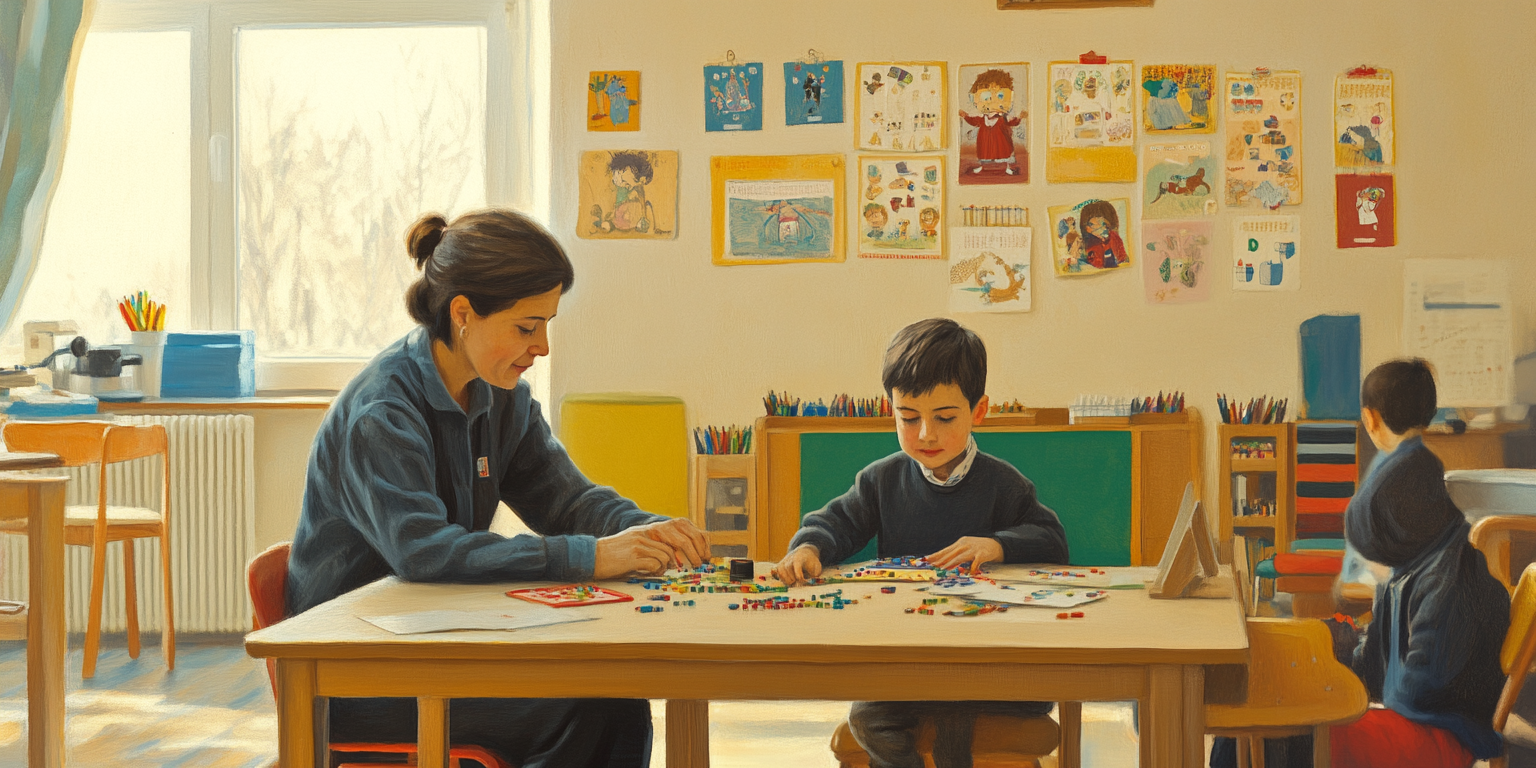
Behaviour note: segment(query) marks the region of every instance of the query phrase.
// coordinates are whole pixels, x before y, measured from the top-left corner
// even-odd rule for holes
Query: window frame
[[[189,324],[195,329],[222,330],[238,328],[237,165],[235,156],[238,31],[248,28],[307,28],[389,26],[478,25],[485,29],[486,50],[485,107],[485,204],[512,207],[546,223],[549,218],[550,173],[549,132],[549,0],[375,0],[347,3],[315,3],[310,0],[98,0],[88,31],[141,31],[186,30],[191,32],[191,258]],[[257,388],[261,390],[338,390],[367,362],[367,358],[267,356],[257,349]],[[547,394],[547,372],[534,386]]]

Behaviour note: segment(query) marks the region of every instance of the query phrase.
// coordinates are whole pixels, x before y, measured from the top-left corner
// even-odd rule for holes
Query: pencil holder
[[[166,331],[133,331],[131,335],[131,352],[142,355],[142,362],[140,374],[140,388],[144,396],[150,398],[159,398],[161,391],[161,376],[166,338]]]

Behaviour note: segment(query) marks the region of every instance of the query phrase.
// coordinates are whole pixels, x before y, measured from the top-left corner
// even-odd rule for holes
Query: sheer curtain
[[[4,110],[3,154],[0,158],[0,280],[0,328],[9,327],[34,269],[50,201],[59,176],[67,131],[71,86],[93,0],[5,0],[0,3],[0,109]]]

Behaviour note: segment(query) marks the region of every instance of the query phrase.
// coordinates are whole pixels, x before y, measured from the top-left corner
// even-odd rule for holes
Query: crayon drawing
[[[844,260],[845,230],[843,210],[845,181],[844,162],[842,155],[816,155],[812,156],[764,156],[712,157],[711,162],[713,262],[721,265],[764,264]]]
[[[640,127],[640,73],[636,71],[605,71],[589,73],[587,98],[587,131],[638,131]]]
[[[1029,181],[1029,134],[1028,130],[1029,68],[1025,63],[964,65],[959,68],[959,111],[960,161],[957,180],[960,185],[1023,184]]]
[[[840,123],[844,122],[844,82],[842,61],[827,61],[823,62],[785,62],[784,70],[785,125],[806,125]]]
[[[857,66],[855,145],[858,149],[898,152],[928,152],[946,148],[946,68],[944,62],[889,62],[885,63],[861,63]]]
[[[1389,168],[1394,164],[1395,138],[1393,127],[1393,86],[1391,73],[1384,70],[1362,68],[1337,76],[1335,80],[1334,123],[1336,167],[1342,172],[1367,173]]]
[[[950,230],[951,253],[949,261],[950,311],[955,312],[1025,312],[1031,309],[1031,292],[1030,275],[1032,232],[1028,227],[957,227]]]
[[[675,151],[605,150],[582,152],[578,175],[578,199],[577,236],[586,239],[670,239],[676,236],[677,215],[678,155]]]
[[[1335,176],[1336,194],[1336,244],[1338,248],[1390,247],[1395,245],[1395,210],[1396,206],[1394,176],[1388,174],[1339,174]]]
[[[908,259],[944,259],[943,218],[945,213],[944,196],[944,158],[940,154],[904,158],[860,156],[861,193],[858,199],[859,256],[863,258]]]
[[[1133,64],[1125,61],[1093,65],[1064,62],[1054,62],[1049,67],[1047,181],[1053,183],[1076,182],[1134,182],[1136,173],[1134,97],[1132,80]]]
[[[1250,216],[1236,218],[1233,222],[1233,285],[1236,290],[1251,291],[1292,291],[1300,289],[1300,253],[1299,216]]]
[[[1144,65],[1141,70],[1143,128],[1149,134],[1212,133],[1215,129],[1215,114],[1211,107],[1211,101],[1216,92],[1215,66],[1208,65],[1164,64],[1160,65]]]
[[[761,130],[763,109],[762,100],[762,88],[763,67],[761,63],[732,64],[704,66],[705,130],[711,132],[749,130]]]
[[[1142,227],[1142,270],[1146,299],[1149,304],[1174,304],[1199,302],[1208,299],[1210,277],[1207,264],[1213,240],[1214,223],[1208,219],[1175,221],[1144,221]]]
[[[1129,199],[1118,198],[1110,200],[1090,199],[1072,206],[1052,206],[1048,210],[1052,236],[1052,246],[1055,274],[1059,276],[1086,275],[1126,268],[1132,263],[1131,253],[1126,247],[1122,231],[1128,221]]]
[[[1301,204],[1301,151],[1300,73],[1294,72],[1270,72],[1261,70],[1253,73],[1227,73],[1223,92],[1227,125],[1225,201],[1228,206],[1277,209],[1282,205]]]
[[[1144,148],[1144,169],[1142,218],[1147,219],[1185,218],[1214,215],[1218,208],[1217,180],[1218,164],[1208,140],[1190,140],[1177,143],[1149,144]]]

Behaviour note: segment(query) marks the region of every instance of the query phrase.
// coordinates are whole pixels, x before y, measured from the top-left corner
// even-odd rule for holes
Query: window
[[[510,206],[547,221],[547,128],[547,79],[548,0],[440,0],[430,3],[315,3],[304,0],[97,0],[76,80],[70,139],[39,262],[14,329],[0,340],[0,353],[20,350],[20,319],[75,319],[93,344],[126,336],[112,299],[141,288],[165,300],[171,329],[250,328],[257,332],[258,389],[338,388],[371,356],[411,327],[403,302],[405,288],[418,274],[405,253],[403,238],[408,225],[428,210],[451,216],[486,205]]]

